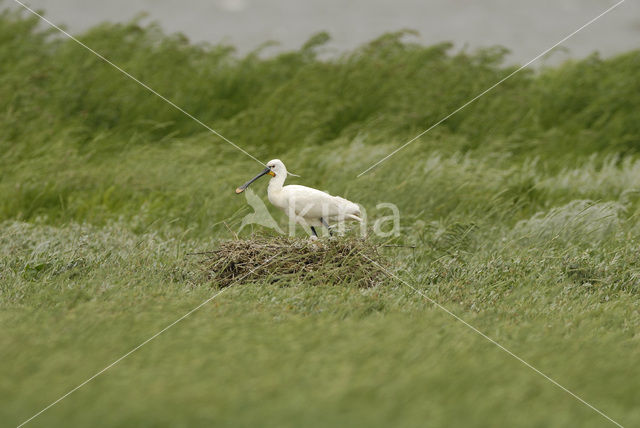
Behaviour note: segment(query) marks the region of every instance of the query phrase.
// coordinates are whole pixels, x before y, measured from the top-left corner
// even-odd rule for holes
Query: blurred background
[[[481,1],[465,0],[348,0],[193,0],[186,2],[171,0],[121,0],[99,1],[73,0],[31,0],[29,5],[43,9],[54,23],[65,23],[72,32],[78,33],[104,21],[125,21],[142,12],[148,13],[148,19],[158,21],[167,32],[183,32],[193,41],[224,42],[236,46],[241,54],[252,50],[269,40],[278,42],[279,46],[268,51],[299,48],[311,35],[326,30],[333,38],[327,50],[334,53],[352,49],[386,32],[410,29],[419,31],[419,40],[426,45],[451,40],[458,47],[478,48],[493,45],[505,46],[513,52],[507,59],[512,62],[526,62],[614,4],[615,0],[485,0]],[[557,63],[569,57],[582,57],[597,50],[605,55],[623,52],[636,47],[640,36],[640,2],[628,1],[624,6],[625,13],[613,13],[565,43],[547,61]]]

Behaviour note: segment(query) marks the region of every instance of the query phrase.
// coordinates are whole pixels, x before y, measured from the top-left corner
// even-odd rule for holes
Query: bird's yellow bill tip
[[[235,193],[238,194],[242,193],[245,190],[243,189],[239,187],[240,188],[236,188],[235,191]]]

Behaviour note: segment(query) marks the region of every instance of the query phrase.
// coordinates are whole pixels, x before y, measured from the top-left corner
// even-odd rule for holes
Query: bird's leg
[[[324,219],[324,218],[321,217],[320,220],[322,224],[326,227],[328,231],[330,236],[334,235],[328,224]]]
[[[312,225],[310,228],[314,236],[317,238],[318,236],[314,227]]]

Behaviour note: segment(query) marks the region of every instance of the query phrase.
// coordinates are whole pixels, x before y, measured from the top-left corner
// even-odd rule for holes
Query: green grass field
[[[397,204],[401,214],[401,235],[377,242],[416,246],[380,249],[396,275],[482,331],[625,427],[640,426],[640,50],[604,60],[597,55],[551,68],[522,71],[366,175],[355,178],[364,169],[512,71],[501,47],[455,54],[450,45],[420,46],[406,33],[388,34],[338,58],[318,59],[328,35],[316,35],[299,50],[271,57],[256,52],[240,58],[229,45],[194,45],[180,35],[165,35],[159,28],[132,23],[101,25],[79,36],[81,40],[260,159],[280,158],[302,178],[288,180],[336,193],[362,204],[371,217],[389,214],[375,208],[380,201]],[[217,283],[204,280],[198,260],[186,253],[209,250],[233,236],[250,207],[233,189],[258,172],[260,166],[90,53],[23,14],[4,11],[0,19],[0,425],[16,426],[217,292]],[[56,427],[333,426],[588,427],[615,425],[393,278],[367,290],[329,280],[319,286],[293,280],[274,284],[266,280],[237,283],[186,319],[31,421],[27,426]],[[256,226],[243,229],[240,239],[272,233]],[[266,179],[252,187],[265,201]],[[284,228],[287,218],[274,210],[274,216]]]

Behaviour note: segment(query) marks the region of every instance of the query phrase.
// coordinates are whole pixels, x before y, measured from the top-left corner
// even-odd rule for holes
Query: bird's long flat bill
[[[247,182],[235,190],[236,194],[240,194],[241,193],[252,183],[264,175],[268,174],[274,176],[275,174],[270,170],[272,169],[268,167],[263,170],[263,171]]]

